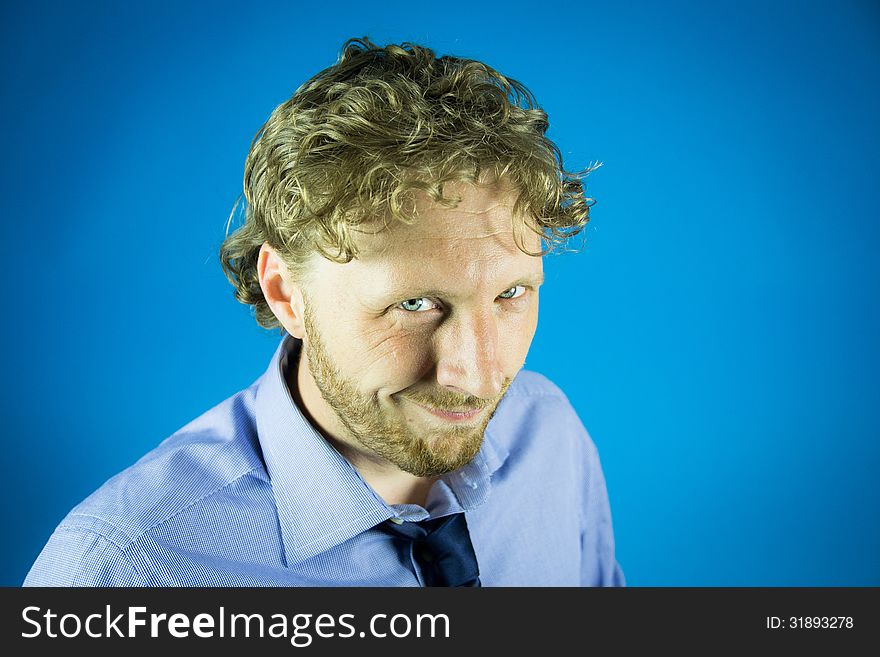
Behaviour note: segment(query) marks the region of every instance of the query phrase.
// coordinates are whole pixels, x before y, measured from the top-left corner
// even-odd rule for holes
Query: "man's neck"
[[[414,504],[425,507],[429,491],[438,477],[418,477],[400,469],[382,458],[360,450],[351,448],[349,444],[337,440],[331,436],[322,433],[327,441],[347,460],[352,464],[362,477],[387,504]]]
[[[347,432],[329,408],[309,373],[304,354],[301,348],[294,362],[289,362],[285,382],[294,401],[307,420],[358,472],[361,476],[387,504],[415,504],[424,507],[430,489],[438,477],[418,477],[402,470],[382,457],[366,449],[356,440],[347,436]]]

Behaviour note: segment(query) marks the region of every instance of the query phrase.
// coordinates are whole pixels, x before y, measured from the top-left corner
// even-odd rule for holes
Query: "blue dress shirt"
[[[423,586],[417,562],[391,536],[374,527],[391,517],[410,522],[465,511],[484,586],[591,586],[624,585],[624,577],[615,557],[611,517],[605,482],[596,448],[564,394],[543,376],[523,370],[514,379],[487,428],[481,450],[469,464],[442,477],[431,489],[425,506],[385,503],[357,472],[303,417],[284,380],[290,363],[295,363],[301,342],[285,334],[266,371],[254,383],[193,420],[76,506],[57,527],[26,577],[24,586]]]

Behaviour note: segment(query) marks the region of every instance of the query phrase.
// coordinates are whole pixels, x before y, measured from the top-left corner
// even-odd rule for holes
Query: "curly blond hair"
[[[294,274],[302,274],[307,259],[314,253],[341,263],[358,256],[353,233],[370,221],[416,221],[414,194],[418,190],[445,207],[454,207],[460,199],[443,195],[444,184],[454,181],[482,184],[505,180],[518,192],[513,215],[530,219],[525,224],[542,237],[545,253],[581,231],[589,219],[589,208],[595,201],[585,195],[582,179],[599,164],[576,173],[564,170],[559,148],[544,135],[549,126],[547,116],[524,85],[480,62],[446,55],[438,58],[432,49],[406,42],[381,47],[364,38],[346,40],[336,64],[316,74],[297,89],[289,100],[278,106],[253,138],[244,171],[245,222],[230,235],[228,230],[242,197],[234,204],[219,255],[222,268],[235,289],[236,300],[254,307],[257,324],[268,329],[281,327],[262,294],[256,266],[261,245],[268,241]]]

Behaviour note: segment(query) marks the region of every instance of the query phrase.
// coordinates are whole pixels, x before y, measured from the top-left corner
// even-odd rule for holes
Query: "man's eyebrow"
[[[398,298],[413,298],[428,297],[443,298],[449,296],[449,291],[436,288],[418,288],[414,286],[394,286],[383,292],[383,296]],[[521,285],[536,288],[542,285],[544,281],[544,272],[536,272],[521,277],[513,281],[499,292]]]
[[[537,272],[532,274],[522,277],[513,283],[510,287],[514,287],[520,285],[535,287],[539,287],[544,283],[545,277],[543,272]]]

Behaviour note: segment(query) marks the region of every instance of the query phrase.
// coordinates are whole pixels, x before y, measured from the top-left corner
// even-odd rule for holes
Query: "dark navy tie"
[[[476,557],[467,526],[464,513],[455,513],[441,518],[397,524],[389,520],[377,526],[383,531],[411,543],[414,557],[420,567],[425,585],[431,587],[480,587],[479,571]]]

